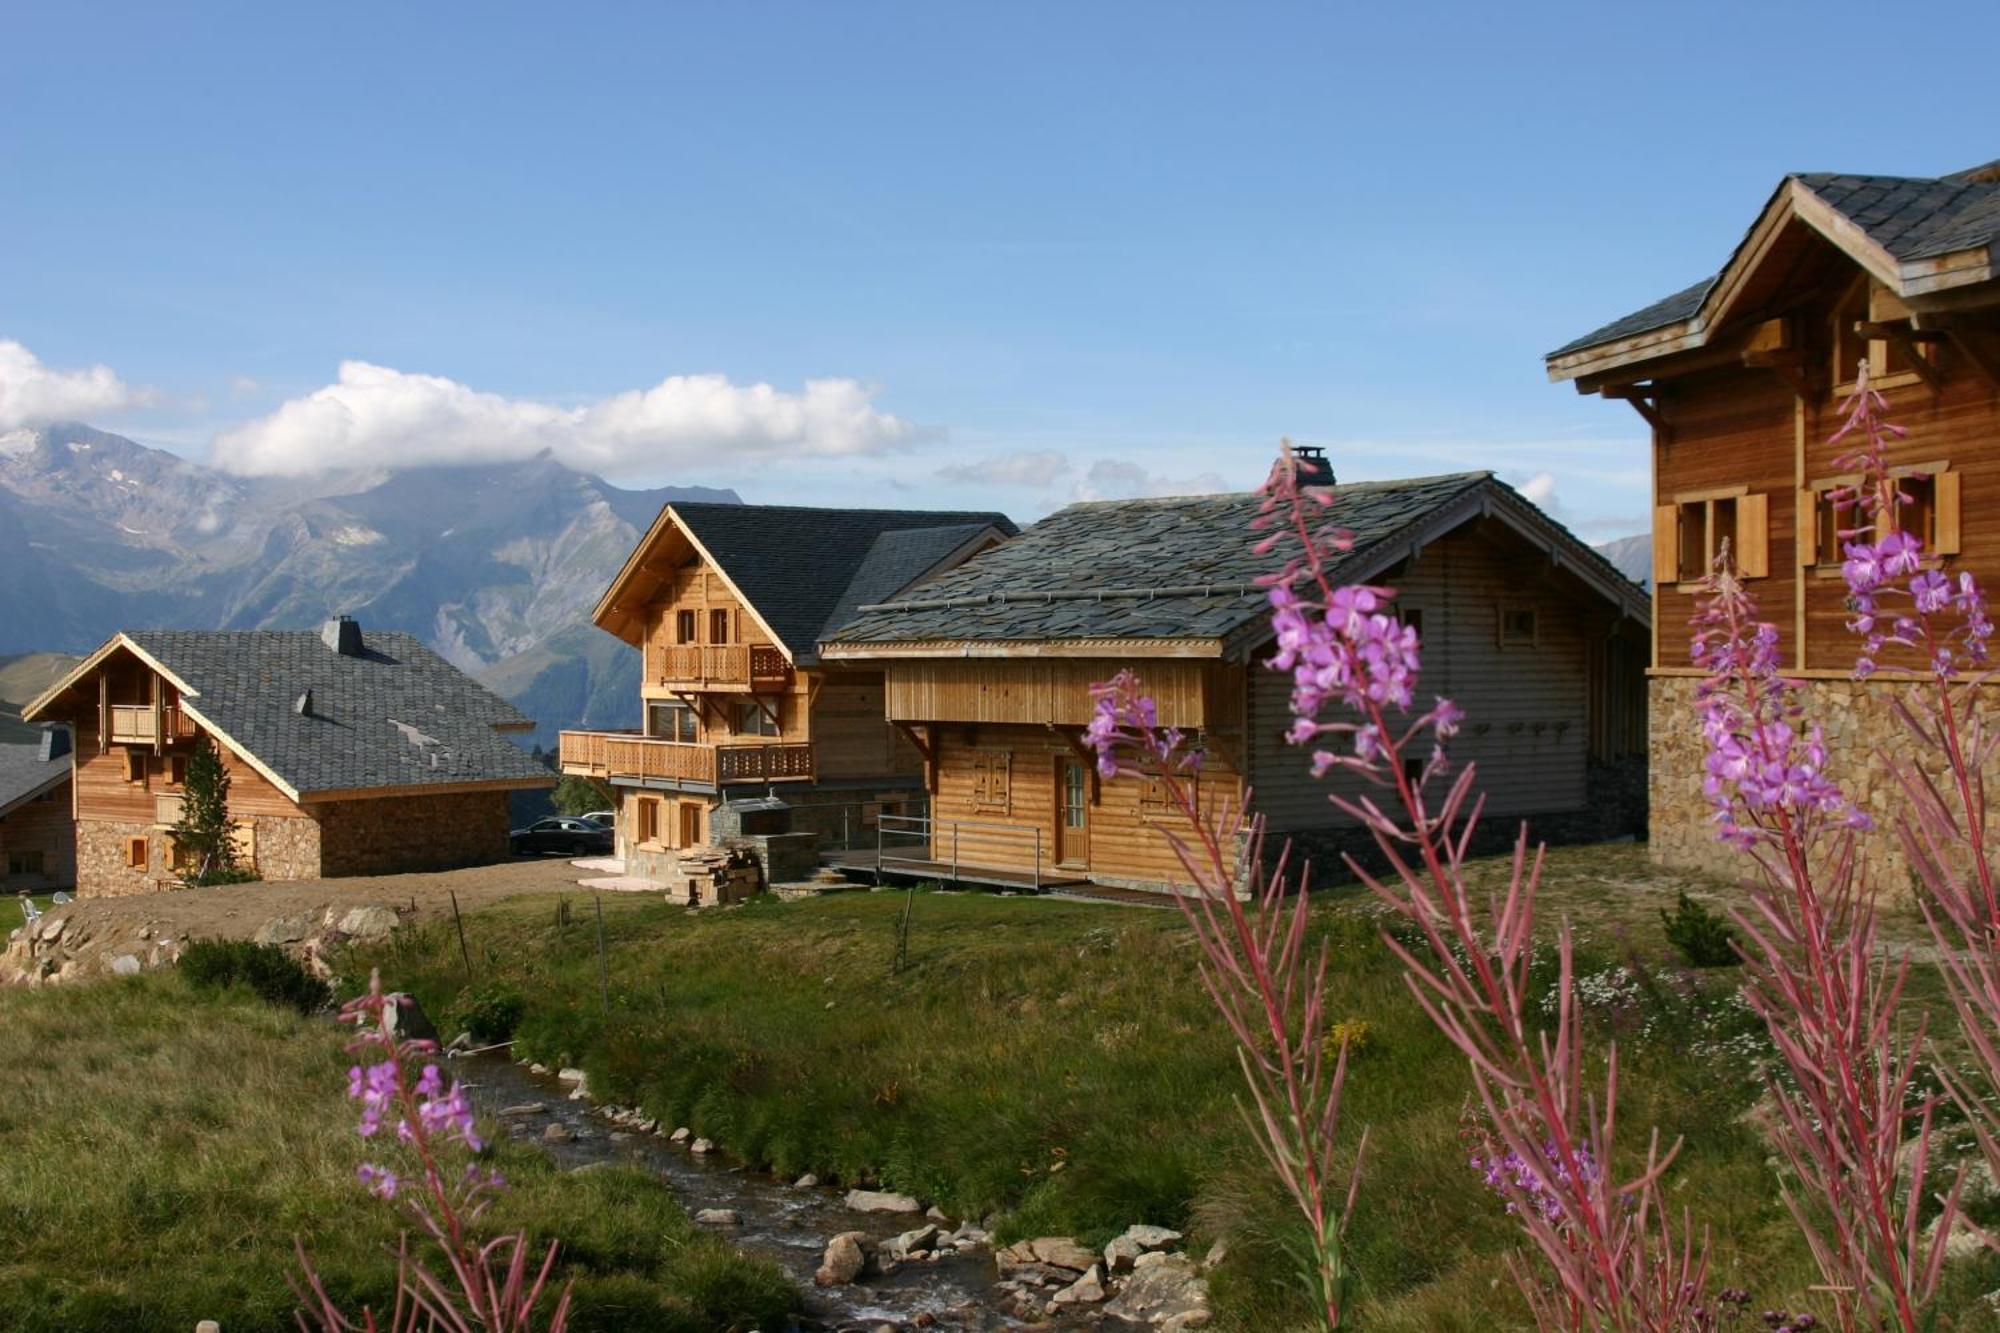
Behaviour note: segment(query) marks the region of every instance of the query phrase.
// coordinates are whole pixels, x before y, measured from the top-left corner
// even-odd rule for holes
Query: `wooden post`
[[[896,957],[894,971],[899,974],[907,965],[907,950],[910,926],[913,912],[916,881],[913,877],[906,889],[906,903],[899,927]]]
[[[604,1013],[608,1018],[609,1005],[608,984],[608,966],[604,933],[601,894],[593,893],[596,917],[596,943],[600,974],[601,1007]]]
[[[449,894],[464,969],[467,981],[471,982],[473,974],[466,937],[461,914],[456,900],[455,889]]]

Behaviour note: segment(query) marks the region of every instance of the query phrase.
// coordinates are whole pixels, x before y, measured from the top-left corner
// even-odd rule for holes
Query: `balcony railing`
[[[154,709],[152,704],[114,705],[110,707],[110,740],[114,743],[151,745],[161,737],[168,741],[192,738],[195,733],[194,723],[178,707],[166,707],[160,710],[160,736],[156,738]]]
[[[792,668],[782,651],[769,644],[651,644],[647,650],[647,682],[655,687],[699,691],[759,692],[784,690],[791,682]]]
[[[559,738],[559,762],[564,773],[615,780],[672,782],[711,787],[737,783],[812,781],[816,775],[812,742],[744,742],[715,745],[671,741],[627,732],[564,731]]]

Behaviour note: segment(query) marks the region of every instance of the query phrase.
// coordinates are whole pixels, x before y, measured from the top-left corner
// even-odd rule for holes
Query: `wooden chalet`
[[[1162,831],[1176,825],[1157,783],[1099,778],[1081,737],[1092,713],[1091,686],[1130,666],[1158,701],[1161,723],[1195,733],[1210,794],[1240,802],[1246,789],[1275,838],[1327,853],[1353,836],[1309,772],[1309,753],[1288,743],[1290,675],[1267,668],[1272,642],[1265,591],[1255,583],[1270,561],[1251,552],[1254,493],[1075,504],[909,596],[864,607],[820,649],[823,660],[885,672],[887,716],[924,760],[932,817],[883,842],[884,868],[970,881],[1040,887],[1080,881],[1135,888],[1170,887],[1185,878]],[[1336,486],[1333,517],[1357,537],[1337,571],[1342,581],[1387,580],[1403,591],[1397,605],[1424,635],[1424,692],[1451,695],[1472,714],[1455,751],[1480,763],[1492,814],[1548,816],[1602,834],[1618,772],[1642,762],[1647,605],[1642,590],[1509,487],[1482,473]]]
[[[198,736],[211,738],[231,776],[229,802],[239,863],[267,881],[440,869],[500,860],[508,856],[509,792],[552,785],[553,777],[505,734],[532,730],[532,722],[406,633],[363,633],[356,621],[342,616],[317,631],[131,631],[115,635],[23,711],[26,719],[66,721],[75,734],[74,793],[76,879],[79,895],[111,895],[173,887],[186,868],[169,831],[178,822],[188,760]]]
[[[1947,571],[1972,570],[1990,587],[2000,578],[2000,228],[2000,163],[1939,178],[1804,173],[1785,177],[1718,274],[1569,343],[1546,357],[1550,378],[1633,406],[1651,427],[1653,473],[1652,846],[1656,859],[1730,870],[1738,858],[1712,841],[1703,793],[1689,629],[1697,585],[1725,540],[1764,617],[1779,625],[1788,672],[1810,683],[1809,707],[1828,723],[1842,785],[1881,816],[1892,810],[1894,795],[1868,754],[1903,742],[1887,704],[1918,662],[1885,656],[1886,670],[1866,685],[1851,680],[1859,642],[1846,628],[1846,590],[1830,492],[1843,483],[1828,442],[1863,361],[1908,435],[1890,454],[1915,502],[1899,514]],[[1894,861],[1886,835],[1873,854]]]
[[[746,835],[797,834],[792,863],[773,867],[765,844],[765,872],[777,878],[806,877],[818,867],[813,836],[856,838],[881,812],[921,795],[921,759],[883,719],[881,670],[821,662],[817,642],[858,605],[890,599],[1013,534],[1017,528],[1002,514],[680,503],[664,507],[594,610],[594,623],[642,652],[640,731],[565,731],[560,738],[561,769],[607,782],[618,791],[620,848],[629,874],[673,885],[682,881],[680,855]]]
[[[12,894],[67,888],[75,884],[75,855],[71,804],[71,747],[69,731],[59,727],[47,727],[20,740],[0,740],[0,890]]]

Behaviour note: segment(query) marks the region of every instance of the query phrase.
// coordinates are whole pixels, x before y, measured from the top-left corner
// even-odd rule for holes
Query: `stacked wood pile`
[[[756,857],[745,848],[698,847],[682,851],[678,856],[679,890],[669,889],[669,896],[690,906],[727,905],[746,900],[761,888],[761,873]]]

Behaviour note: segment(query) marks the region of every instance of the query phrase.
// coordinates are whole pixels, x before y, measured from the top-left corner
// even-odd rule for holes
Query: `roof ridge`
[[[1332,488],[1336,495],[1401,487],[1409,487],[1446,482],[1462,482],[1466,484],[1494,479],[1495,475],[1491,469],[1473,469],[1457,472],[1430,474],[1416,477],[1372,479],[1338,483]],[[1055,512],[1085,508],[1119,506],[1167,505],[1244,499],[1260,495],[1259,489],[1237,491],[1209,492],[1170,496],[1145,496],[1074,501]]]
[[[678,512],[693,509],[728,511],[735,513],[770,511],[867,516],[893,515],[897,516],[999,519],[1008,518],[1002,511],[854,507],[735,503],[708,501],[666,501],[665,506]]]

